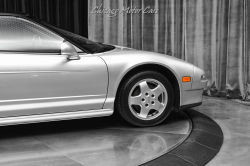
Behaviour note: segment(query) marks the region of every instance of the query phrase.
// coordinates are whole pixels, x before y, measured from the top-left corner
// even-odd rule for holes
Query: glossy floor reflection
[[[211,166],[250,166],[250,106],[245,105],[229,100],[221,98],[204,97],[203,103],[200,107],[196,107],[193,109],[209,116],[219,124],[222,129],[224,136],[224,142],[221,149],[217,155],[206,165]]]
[[[115,116],[89,119],[67,121],[33,124],[14,126],[0,127],[0,166],[45,166],[63,166],[67,165],[74,166],[82,165],[101,166],[111,166],[115,165],[122,166],[137,165],[148,161],[165,153],[175,147],[187,137],[190,131],[190,121],[185,115],[173,112],[167,120],[159,126],[146,128],[136,128],[122,121]]]

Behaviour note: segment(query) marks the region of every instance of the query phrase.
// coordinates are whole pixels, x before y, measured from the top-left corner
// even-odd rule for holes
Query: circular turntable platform
[[[193,123],[199,121],[207,126],[212,124],[202,119],[203,115],[199,113],[193,114],[196,111],[187,111],[185,112],[172,112],[168,118],[161,124],[157,126],[144,128],[136,127],[132,126],[115,116],[96,118],[44,123],[20,125],[14,126],[0,127],[1,136],[0,139],[0,165],[37,166],[41,165],[56,166],[79,166],[83,165],[98,166],[100,165],[105,166],[128,166],[145,164],[146,165],[163,165],[167,164],[172,165],[201,165],[209,161],[216,153],[205,153],[204,148],[200,149],[196,146],[189,146],[196,142],[203,147],[203,144],[208,147],[211,143],[204,142],[203,138],[208,137],[212,140],[208,132],[202,133],[203,129],[201,124]],[[199,159],[199,150],[205,155],[206,161],[193,161],[189,154],[194,153]],[[222,145],[217,141],[212,148],[214,150]],[[212,129],[210,134],[215,135],[213,132],[215,131],[219,133],[222,130],[216,130]],[[190,150],[185,152],[183,149]]]

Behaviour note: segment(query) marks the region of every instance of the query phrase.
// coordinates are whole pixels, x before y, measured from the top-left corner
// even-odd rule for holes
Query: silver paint
[[[13,53],[11,54],[0,53],[1,62],[0,63],[0,100],[1,104],[0,109],[0,117],[14,116],[47,113],[55,113],[60,112],[101,109],[106,98],[108,82],[107,68],[103,60],[97,56],[89,55],[82,55],[80,60],[67,60],[67,55],[18,54]],[[79,99],[70,96],[83,96]],[[28,100],[30,99],[41,99],[39,100]],[[68,102],[68,106],[64,104]],[[50,98],[45,100],[44,98]]]
[[[150,64],[155,64],[160,65],[170,70],[177,78],[180,91],[180,106],[200,102],[202,101],[202,92],[207,82],[205,77],[202,78],[204,71],[185,61],[169,56],[157,53],[136,50],[129,48],[117,46],[114,50],[102,53],[92,54],[81,53],[78,47],[72,45],[68,42],[64,41],[61,46],[61,54],[57,53],[43,53],[21,52],[0,52],[0,118],[0,125],[19,123],[20,117],[22,123],[28,123],[38,121],[43,121],[50,120],[50,116],[57,120],[70,118],[74,115],[74,118],[91,117],[95,110],[98,116],[104,116],[112,114],[114,107],[114,103],[118,87],[122,82],[123,77],[131,70],[141,65]],[[191,82],[182,82],[183,76],[191,76]],[[107,109],[108,113],[104,111],[97,111],[101,109]],[[42,120],[36,117],[34,116],[42,117]],[[58,115],[63,113],[63,117]],[[91,110],[91,114],[87,113]],[[41,39],[36,37],[40,41]]]
[[[80,57],[77,52],[74,46],[69,43],[70,42],[64,41],[61,45],[61,53],[62,55],[66,55],[69,60],[79,60],[80,58]]]
[[[108,96],[107,102],[105,102],[104,108],[114,108],[114,102],[116,94],[118,87],[121,82],[122,78],[132,69],[141,65],[148,64],[157,64],[167,68],[175,75],[178,81],[180,90],[180,95],[181,97],[180,102],[180,106],[194,103],[187,97],[187,90],[191,94],[195,93],[191,91],[196,89],[205,88],[207,80],[201,82],[201,75],[204,74],[204,71],[185,61],[170,56],[152,52],[142,51],[131,49],[127,49],[124,47],[117,47],[115,50],[103,53],[96,54],[104,59],[107,64],[109,73],[109,83]],[[182,82],[182,77],[188,76],[192,77],[191,82]],[[199,92],[195,94],[199,95],[194,97],[196,97],[195,101],[201,101],[202,97]]]

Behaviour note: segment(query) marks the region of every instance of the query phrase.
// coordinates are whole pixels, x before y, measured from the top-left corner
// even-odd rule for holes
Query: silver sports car
[[[169,114],[173,109],[182,109],[200,105],[202,101],[202,93],[207,81],[203,70],[191,64],[179,59],[169,56],[151,52],[141,51],[129,48],[104,44],[91,41],[83,37],[61,29],[40,20],[23,15],[7,13],[0,13],[0,125],[7,125],[82,118],[104,116],[111,115],[114,111],[118,111],[123,118],[130,123],[137,126],[150,126],[158,124],[165,120]]]

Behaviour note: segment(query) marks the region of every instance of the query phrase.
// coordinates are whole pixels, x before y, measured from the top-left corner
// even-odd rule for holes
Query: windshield
[[[42,21],[37,21],[41,24],[46,27],[47,27],[52,30],[64,37],[64,38],[68,40],[84,51],[91,54],[103,52],[112,50],[116,47],[113,46],[104,44],[99,42],[95,42],[88,39],[79,35],[61,29],[51,25],[49,23]]]

